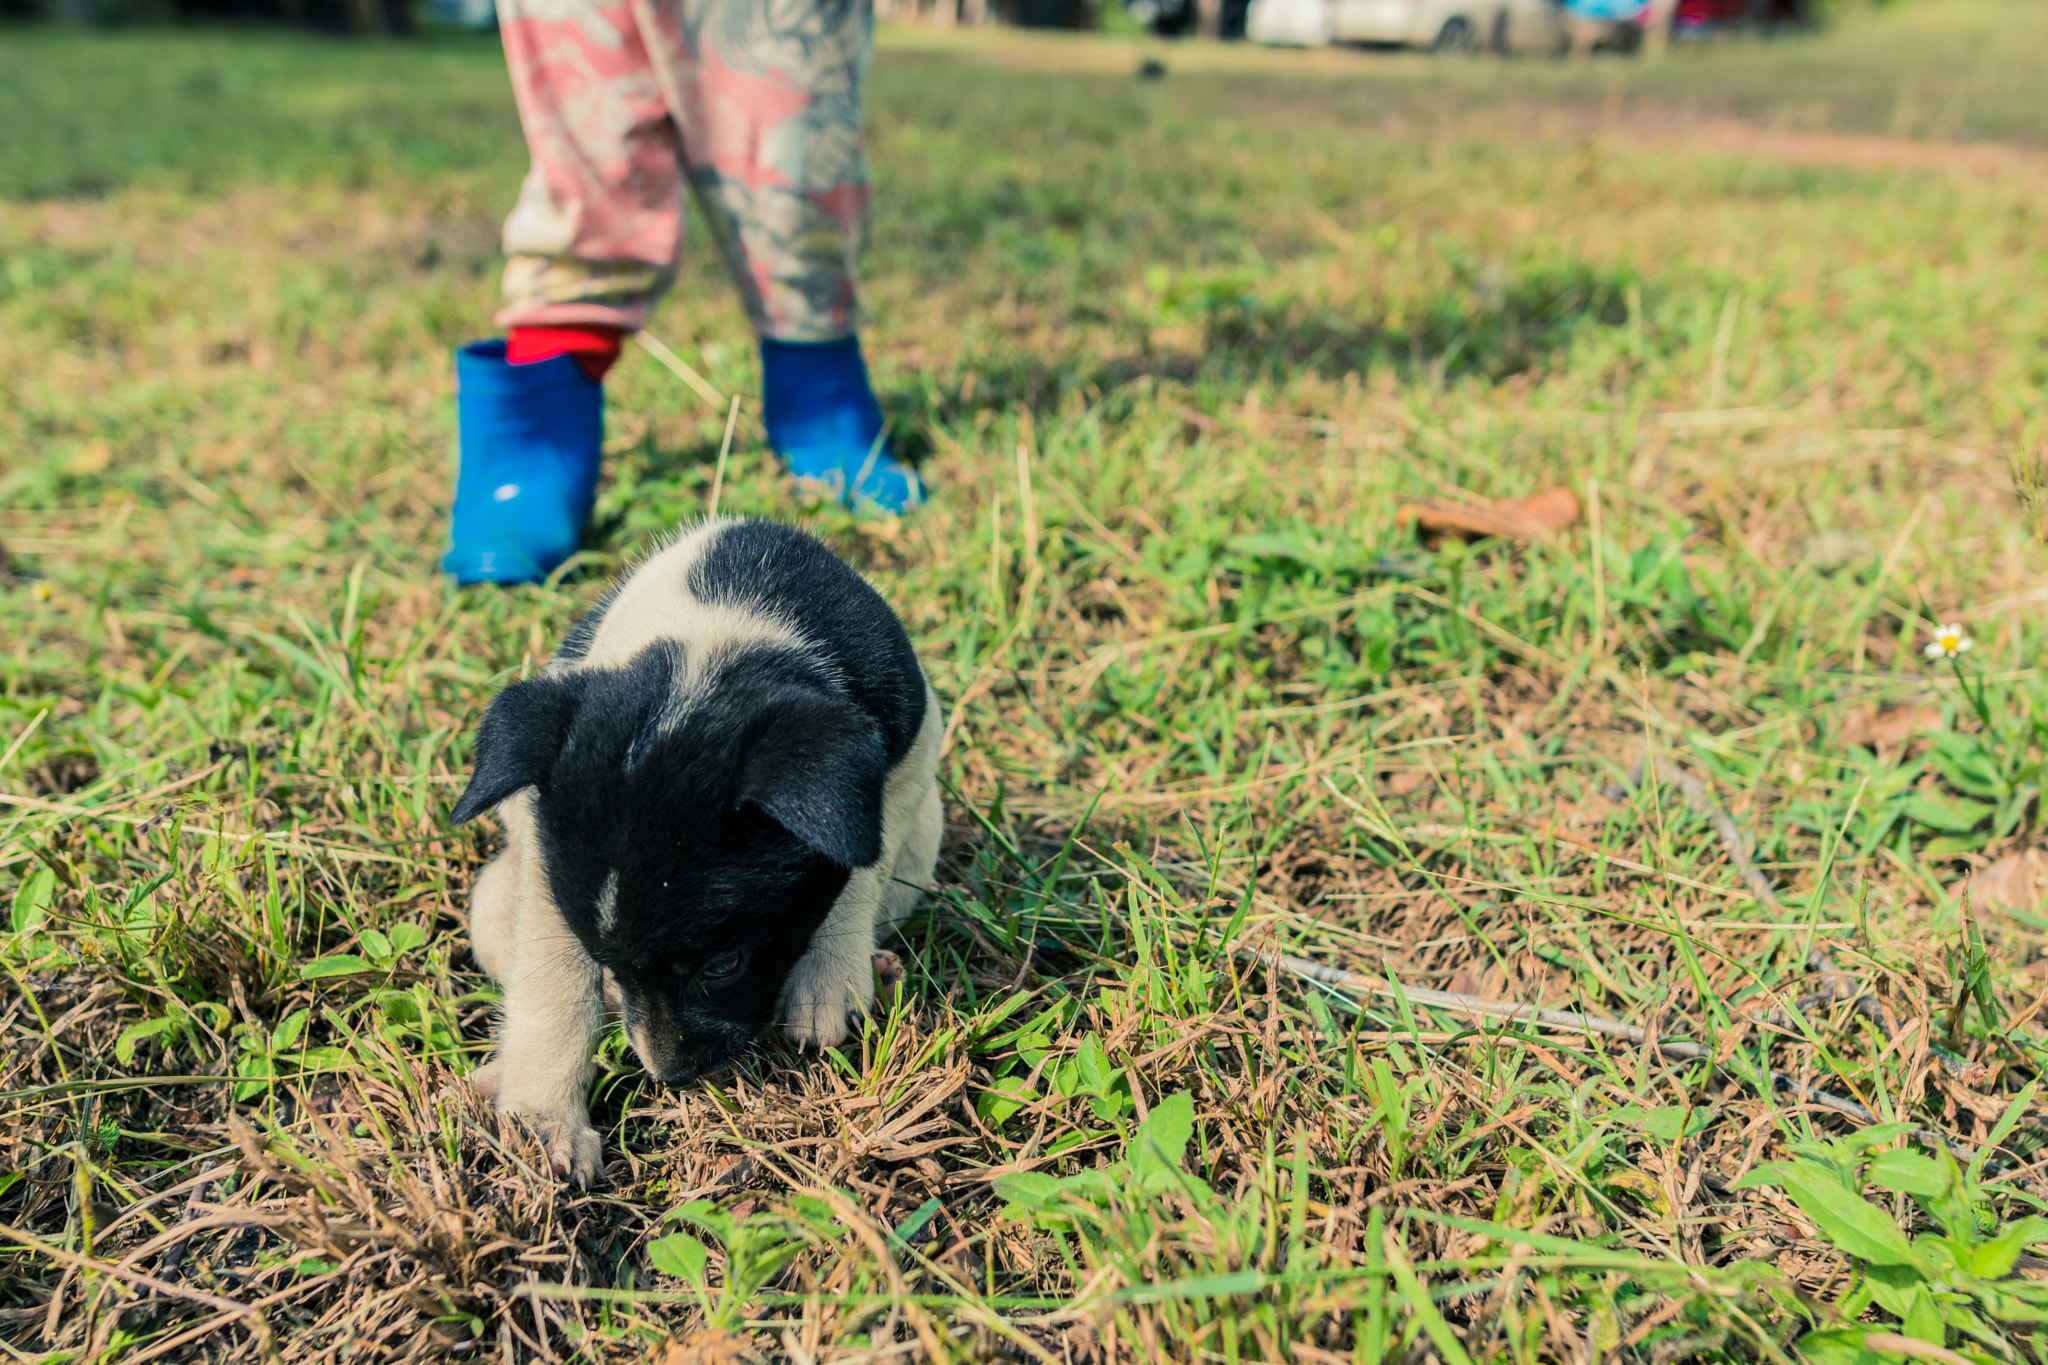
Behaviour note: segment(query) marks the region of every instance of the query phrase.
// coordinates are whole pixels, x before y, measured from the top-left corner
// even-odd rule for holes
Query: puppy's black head
[[[759,650],[692,669],[680,645],[650,647],[625,669],[552,672],[508,688],[495,699],[478,730],[474,774],[453,815],[460,824],[526,787],[534,790],[533,812],[550,887],[567,924],[619,988],[630,1038],[648,1071],[667,1082],[684,1082],[724,1062],[772,1019],[786,980],[854,869],[879,858],[886,758],[879,726],[825,678],[785,651]]]

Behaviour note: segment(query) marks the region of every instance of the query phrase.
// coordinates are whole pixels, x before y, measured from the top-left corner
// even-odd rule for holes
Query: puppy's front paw
[[[800,1046],[829,1047],[843,1043],[848,1035],[848,1017],[864,1010],[868,1001],[849,984],[825,978],[799,983],[790,990],[783,1009],[783,1027]]]
[[[568,1115],[548,1117],[522,1115],[538,1137],[556,1175],[586,1189],[603,1175],[602,1139],[585,1117]]]
[[[501,1085],[501,1078],[498,1062],[492,1061],[476,1069],[470,1076],[470,1082],[480,1097],[488,1101],[496,1101]]]

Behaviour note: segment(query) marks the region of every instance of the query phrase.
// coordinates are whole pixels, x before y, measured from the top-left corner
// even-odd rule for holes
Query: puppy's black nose
[[[732,1059],[733,1050],[719,1044],[690,1039],[679,1040],[673,1053],[663,1060],[664,1064],[655,1075],[663,1085],[677,1086],[686,1085],[720,1069]]]
[[[656,1079],[663,1085],[680,1086],[694,1082],[703,1072],[704,1068],[694,1061],[676,1063],[657,1075]]]

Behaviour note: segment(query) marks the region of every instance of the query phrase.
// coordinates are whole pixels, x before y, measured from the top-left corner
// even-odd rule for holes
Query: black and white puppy
[[[809,535],[776,523],[719,519],[693,527],[635,569],[580,621],[544,671],[499,693],[478,728],[473,775],[452,816],[458,825],[496,806],[508,838],[474,886],[470,927],[475,958],[504,988],[496,1055],[476,1081],[501,1112],[523,1116],[537,1128],[558,1173],[586,1184],[601,1171],[601,1144],[586,1110],[594,1041],[610,997],[646,1070],[666,1083],[684,1083],[724,1062],[771,1022],[802,1043],[827,1046],[846,1037],[848,1017],[872,1003],[877,947],[929,887],[942,832],[942,807],[935,776],[941,711],[900,622],[870,585]]]

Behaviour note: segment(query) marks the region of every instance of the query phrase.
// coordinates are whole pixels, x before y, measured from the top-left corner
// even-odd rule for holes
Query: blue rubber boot
[[[898,515],[924,502],[925,488],[915,471],[894,456],[856,337],[828,343],[789,343],[763,339],[764,417],[769,443],[797,480],[850,507],[871,506]]]
[[[565,354],[531,364],[512,365],[505,360],[506,342],[501,339],[470,343],[457,350],[457,401],[460,460],[450,546],[442,567],[462,584],[539,582],[575,552],[594,500],[603,430],[602,385],[588,377],[574,357]]]

